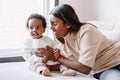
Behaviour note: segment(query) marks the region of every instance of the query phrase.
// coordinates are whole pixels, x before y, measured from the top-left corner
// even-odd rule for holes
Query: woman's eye
[[[41,27],[36,27],[36,29],[39,29]]]
[[[57,24],[58,23],[53,23],[53,26],[56,26]]]

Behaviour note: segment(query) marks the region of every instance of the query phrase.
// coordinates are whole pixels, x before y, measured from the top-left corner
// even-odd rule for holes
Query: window
[[[26,25],[26,21],[29,15],[33,13],[39,13],[47,17],[49,10],[54,7],[54,0],[49,0],[51,1],[47,0],[0,0],[0,49],[14,49],[21,48],[23,45],[24,40],[27,38],[28,34],[27,35]],[[50,32],[48,30],[46,34]]]

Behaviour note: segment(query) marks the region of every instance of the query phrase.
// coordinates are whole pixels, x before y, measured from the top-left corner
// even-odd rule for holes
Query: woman
[[[120,72],[119,68],[120,60],[120,42],[117,42],[110,40],[101,33],[94,25],[87,23],[81,23],[78,18],[74,10],[71,6],[66,4],[62,4],[54,8],[50,13],[50,18],[51,28],[54,33],[55,37],[55,39],[58,45],[63,51],[63,53],[61,53],[54,51],[54,56],[58,62],[70,68],[82,73],[87,74],[92,73],[94,77],[95,77],[100,80],[111,80],[113,79],[118,80],[118,79],[120,80]]]

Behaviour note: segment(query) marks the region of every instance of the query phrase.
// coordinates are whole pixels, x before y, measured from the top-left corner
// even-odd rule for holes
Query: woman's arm
[[[85,74],[89,74],[91,70],[91,67],[89,67],[85,65],[82,64],[76,60],[72,60],[65,57],[61,55],[59,49],[55,49],[54,52],[54,56],[57,61],[62,64],[68,67],[77,71]]]
[[[89,74],[91,70],[91,68],[82,64],[79,62],[78,61],[69,59],[62,56],[59,56],[58,60],[57,58],[57,61],[66,66],[77,71],[85,74]]]

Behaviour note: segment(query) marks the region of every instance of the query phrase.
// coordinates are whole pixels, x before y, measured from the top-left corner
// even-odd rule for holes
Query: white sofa
[[[117,41],[120,41],[120,23],[114,22],[109,22],[95,21],[88,21],[88,22],[93,24],[97,27],[98,27],[100,31],[110,39]]]
[[[45,77],[32,72],[28,69],[28,64],[26,62],[22,62],[24,61],[20,58],[18,57],[22,56],[22,53],[20,51],[22,50],[0,50],[0,56],[1,60],[4,59],[7,57],[11,57],[15,59],[13,59],[9,62],[8,60],[10,59],[6,59],[6,62],[5,60],[3,61],[5,63],[2,63],[2,61],[1,61],[0,66],[0,79],[3,80],[97,80],[95,79],[90,76],[85,75],[81,74],[78,74],[78,75],[74,77],[62,76],[61,75],[59,72],[53,72],[53,77]],[[112,22],[112,23],[105,22],[95,21],[88,21],[91,23],[95,25],[99,28],[101,32],[109,38],[113,40],[119,41],[120,39],[120,25],[116,23]],[[16,56],[18,58],[15,58]]]

